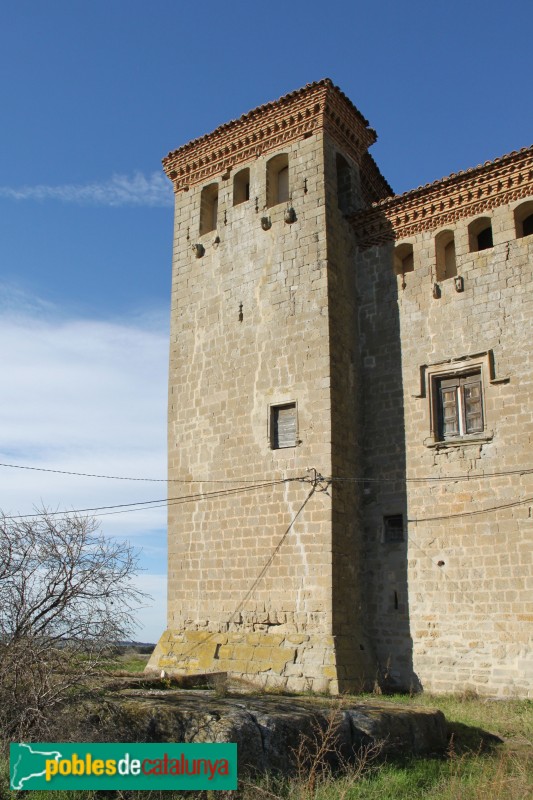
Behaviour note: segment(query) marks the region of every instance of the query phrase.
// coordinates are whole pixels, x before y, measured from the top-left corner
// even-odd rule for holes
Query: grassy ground
[[[126,652],[115,655],[106,660],[101,670],[108,673],[111,672],[143,673],[151,654],[144,654],[128,650]]]
[[[310,771],[305,771],[299,780],[264,779],[255,783],[242,779],[238,793],[227,794],[219,792],[196,794],[196,798],[223,800],[230,797],[245,800],[529,800],[533,797],[533,702],[523,700],[490,701],[472,697],[435,697],[423,695],[413,698],[399,696],[379,699],[398,703],[438,707],[444,712],[449,724],[450,744],[446,755],[383,761],[379,759],[364,758],[344,775],[335,777],[319,775],[316,781],[310,779]],[[103,792],[32,792],[32,800],[92,800],[103,796]],[[5,762],[0,773],[0,798],[20,799],[20,793],[9,792]],[[162,792],[160,800],[178,800],[192,795],[184,792],[178,793]],[[142,800],[159,800],[157,793],[143,792],[137,796]],[[128,796],[120,793],[105,793],[105,797],[120,800]]]
[[[274,785],[272,781],[256,787],[248,787],[241,797],[251,800],[286,798],[293,800],[531,800],[533,796],[533,702],[525,700],[493,701],[470,697],[433,697],[429,695],[421,695],[414,698],[399,696],[379,699],[403,704],[439,707],[447,717],[450,740],[448,751],[443,757],[424,757],[373,762],[357,766],[345,775],[334,779],[327,777],[312,788],[305,779],[298,784],[285,782]]]

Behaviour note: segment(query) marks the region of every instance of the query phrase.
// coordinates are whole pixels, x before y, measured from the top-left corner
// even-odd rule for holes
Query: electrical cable
[[[57,511],[47,511],[46,515],[55,516],[66,514],[77,514],[98,512],[125,513],[137,510],[143,510],[147,507],[155,508],[184,503],[217,497],[226,496],[292,482],[305,482],[305,478],[290,478],[256,484],[217,490],[210,492],[197,493],[192,495],[185,495],[174,498],[151,500],[88,508]],[[12,520],[32,518],[42,516],[42,512],[22,515],[7,515],[2,518],[5,520]],[[95,513],[94,516],[102,516],[106,514]]]
[[[327,479],[334,482],[375,483],[394,483],[401,481],[405,483],[448,482],[459,480],[478,480],[495,477],[503,477],[511,475],[533,474],[533,468],[528,467],[523,469],[518,469],[506,471],[501,471],[476,475],[468,474],[444,476],[427,476],[419,478],[411,478],[407,477],[401,478],[361,478],[339,477],[331,476]]]
[[[303,502],[292,518],[288,526],[258,574],[241,599],[230,616],[226,621],[226,625],[230,625],[234,620],[237,614],[243,610],[247,601],[252,595],[271,565],[293,527],[296,521],[315,492],[317,487],[316,481],[314,482],[310,490]],[[217,635],[217,632],[211,632],[204,640],[191,644],[191,647],[180,656],[182,660],[189,658],[194,651]]]
[[[533,497],[529,497],[518,501],[482,509],[467,511],[446,515],[438,515],[430,517],[407,519],[407,522],[413,523],[428,522],[440,520],[453,519],[460,517],[462,517],[478,515],[515,507],[527,504],[533,502]]]
[[[170,483],[181,483],[185,484],[192,483],[246,483],[248,479],[172,479],[168,478],[164,479],[144,477],[135,477],[108,475],[47,468],[38,467],[5,463],[0,463],[0,467],[41,472],[67,475],[72,476],[96,478],[111,480],[147,482]],[[251,478],[249,482],[254,482]]]
[[[0,463],[0,467],[41,472],[112,480],[146,482],[193,484],[200,483],[253,483],[255,479],[237,478],[215,479],[197,478],[193,479],[179,478],[158,478],[121,476],[72,471],[6,463]],[[478,480],[495,477],[503,477],[511,475],[524,475],[533,473],[533,467],[525,467],[525,468],[474,475],[470,474],[443,476],[426,476],[418,478],[391,478],[345,477],[331,476],[327,479],[334,482],[371,483],[394,483],[400,480],[406,483],[415,483],[466,480]]]

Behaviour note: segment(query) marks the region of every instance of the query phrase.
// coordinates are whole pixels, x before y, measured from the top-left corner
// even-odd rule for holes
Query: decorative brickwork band
[[[375,131],[368,127],[368,122],[345,95],[328,78],[288,94],[277,101],[263,105],[239,118],[221,126],[211,133],[192,141],[167,155],[163,160],[163,166],[168,177],[173,181],[176,192],[185,190],[189,187],[203,182],[214,176],[226,175],[231,169],[250,161],[265,153],[279,149],[291,143],[312,135],[319,130],[326,130],[358,164],[369,147],[376,139]]]
[[[533,195],[533,146],[507,155],[495,160],[397,196],[375,203],[371,209],[354,213],[352,221],[361,247],[368,247],[406,238],[427,230],[434,230],[445,225],[452,224],[463,218],[481,214],[502,205]]]

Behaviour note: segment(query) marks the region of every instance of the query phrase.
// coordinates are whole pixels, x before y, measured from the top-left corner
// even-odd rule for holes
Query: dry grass
[[[187,798],[198,800],[532,800],[533,774],[532,744],[533,736],[533,702],[525,700],[492,701],[470,696],[435,697],[421,695],[413,698],[400,696],[380,699],[410,705],[426,705],[440,708],[448,719],[450,740],[447,753],[439,757],[384,758],[380,747],[362,749],[349,765],[338,751],[337,740],[338,711],[344,704],[362,701],[361,697],[332,701],[332,710],[326,727],[316,726],[312,734],[302,738],[296,752],[296,774],[292,779],[270,775],[254,781],[242,775],[238,792],[171,793],[139,792],[134,800],[181,800]],[[32,792],[32,800],[99,800],[95,792],[48,792]],[[0,798],[14,800],[19,794],[9,792],[5,763],[0,772]],[[133,800],[135,794],[109,791],[105,796],[110,800]]]

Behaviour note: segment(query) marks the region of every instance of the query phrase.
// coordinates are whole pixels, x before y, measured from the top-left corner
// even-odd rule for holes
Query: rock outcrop
[[[350,704],[347,700],[333,701],[328,699],[238,695],[219,697],[214,691],[191,690],[136,689],[128,688],[113,693],[101,710],[93,709],[90,715],[94,734],[103,739],[119,735],[122,741],[233,742],[238,743],[239,769],[258,771],[275,770],[289,774],[293,771],[297,752],[306,752],[310,758],[323,736],[329,736],[335,752],[331,759],[354,760],[363,747],[374,746],[385,752],[420,754],[443,751],[446,746],[446,720],[439,710],[393,704],[371,700]]]

